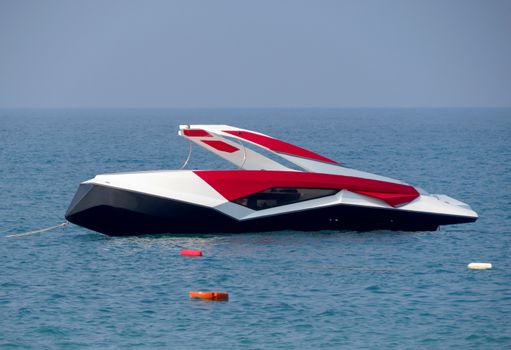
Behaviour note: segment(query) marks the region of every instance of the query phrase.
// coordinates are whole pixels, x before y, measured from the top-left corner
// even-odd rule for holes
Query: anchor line
[[[12,237],[18,237],[27,236],[38,233],[46,232],[54,230],[58,228],[67,226],[69,223],[70,222],[66,221],[62,223],[54,226],[49,227],[31,231],[20,233],[12,234],[4,236],[9,238]]]

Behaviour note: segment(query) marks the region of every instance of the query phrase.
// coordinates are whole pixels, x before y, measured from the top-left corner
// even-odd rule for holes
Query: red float
[[[180,253],[180,255],[185,256],[191,256],[195,257],[198,256],[202,256],[202,251],[200,250],[182,250]]]
[[[189,297],[192,298],[197,298],[210,300],[227,301],[229,297],[228,293],[224,292],[220,292],[202,291],[190,291],[189,293]]]

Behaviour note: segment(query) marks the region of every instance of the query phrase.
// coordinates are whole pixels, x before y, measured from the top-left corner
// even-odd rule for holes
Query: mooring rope
[[[33,234],[40,233],[44,232],[51,231],[58,228],[67,226],[69,223],[70,222],[66,221],[62,223],[57,225],[45,228],[27,232],[12,234],[4,236],[7,237],[15,237],[28,236]]]

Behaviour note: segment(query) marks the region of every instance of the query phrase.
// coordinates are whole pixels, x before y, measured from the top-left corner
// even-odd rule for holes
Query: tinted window
[[[332,195],[340,191],[336,189],[301,188],[273,188],[260,192],[233,201],[236,203],[247,207],[254,210],[261,210],[308,200]]]

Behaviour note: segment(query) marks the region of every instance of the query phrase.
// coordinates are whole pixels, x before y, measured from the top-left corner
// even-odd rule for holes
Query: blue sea
[[[511,109],[307,109],[0,109],[0,349],[511,349]],[[178,124],[223,123],[259,131],[312,150],[354,168],[404,180],[431,193],[443,193],[470,204],[481,215],[477,223],[443,227],[437,232],[280,232],[224,235],[152,236],[113,238],[73,225],[34,235],[11,237],[6,236],[56,225],[64,221],[64,214],[79,183],[100,173],[179,168],[186,158],[189,144],[177,135]],[[190,168],[221,168],[228,165],[196,147]],[[228,291],[229,302],[210,302],[190,300],[187,293],[192,290]],[[199,259],[179,256],[180,249],[201,249],[205,255]],[[469,262],[492,262],[492,270],[467,270]]]

